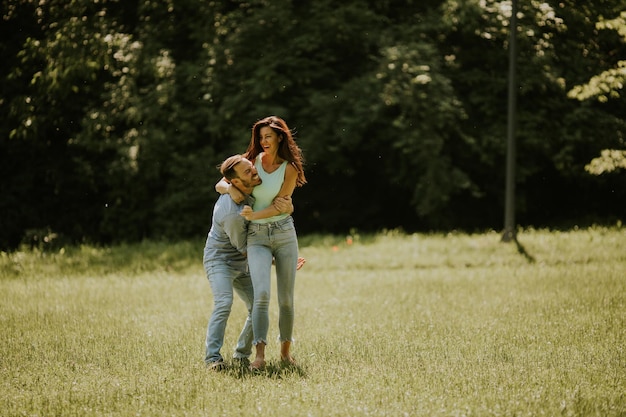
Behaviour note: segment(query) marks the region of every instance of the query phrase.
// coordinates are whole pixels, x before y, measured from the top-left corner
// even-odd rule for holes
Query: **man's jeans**
[[[294,294],[296,270],[298,255],[298,245],[296,233],[292,217],[290,216],[276,222],[264,224],[250,223],[248,229],[248,261],[250,272],[254,286],[254,306],[252,314],[254,333],[254,345],[262,342],[267,344],[267,336],[269,325],[269,308],[271,281],[272,257],[275,261],[277,281],[277,298],[279,306],[279,340],[284,341],[293,341],[292,337],[294,318]]]
[[[226,325],[230,314],[233,301],[233,292],[236,292],[246,305],[248,316],[239,337],[233,358],[247,358],[251,355],[253,335],[251,316],[254,296],[252,282],[249,274],[229,266],[226,262],[210,262],[204,264],[208,279],[210,283],[214,301],[214,308],[207,328],[205,363],[223,360],[220,351],[223,344]]]

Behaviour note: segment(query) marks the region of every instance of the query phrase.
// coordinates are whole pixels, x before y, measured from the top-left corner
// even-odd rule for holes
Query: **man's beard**
[[[256,177],[250,181],[240,180],[242,184],[245,188],[251,189],[261,184],[262,182],[259,176]]]

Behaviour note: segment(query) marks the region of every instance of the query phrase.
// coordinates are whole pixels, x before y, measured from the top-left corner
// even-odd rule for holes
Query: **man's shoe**
[[[248,369],[250,365],[250,360],[247,358],[233,358],[233,362],[234,366],[243,369]]]
[[[207,368],[212,371],[222,371],[227,369],[227,364],[222,360],[216,360],[218,361],[211,362],[207,364]]]

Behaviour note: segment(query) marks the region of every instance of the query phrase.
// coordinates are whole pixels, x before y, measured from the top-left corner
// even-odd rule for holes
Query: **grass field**
[[[434,235],[391,232],[365,236],[309,236],[301,238],[301,254],[309,261],[297,276],[295,347],[299,368],[286,370],[277,366],[278,342],[268,345],[269,368],[264,374],[252,375],[234,370],[218,373],[208,371],[203,364],[204,336],[213,300],[201,263],[203,241],[174,244],[153,243],[108,248],[76,247],[54,252],[0,253],[0,377],[0,415],[5,416],[581,416],[626,416],[626,230],[616,227],[557,232],[525,230],[518,235],[524,254],[513,244],[501,243],[499,233]],[[223,355],[230,356],[245,315],[242,301],[236,300],[229,322]],[[272,300],[270,334],[277,334],[276,300]]]

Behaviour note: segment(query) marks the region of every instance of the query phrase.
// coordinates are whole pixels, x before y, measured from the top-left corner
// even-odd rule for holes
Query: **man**
[[[251,316],[254,294],[246,257],[247,221],[239,214],[244,206],[253,203],[251,195],[254,187],[262,182],[253,163],[239,155],[235,155],[226,159],[220,166],[220,171],[230,188],[234,187],[244,195],[244,201],[239,204],[235,203],[228,193],[221,195],[214,206],[212,224],[205,244],[203,262],[213,295],[214,308],[208,325],[205,346],[205,361],[210,370],[222,370],[228,368],[220,352],[223,343],[226,325],[232,308],[234,290],[244,302],[248,311],[248,316],[239,337],[233,358],[243,367],[247,368],[252,348],[253,334]],[[293,206],[290,199],[277,199],[274,204],[279,211],[289,213],[293,212]]]

